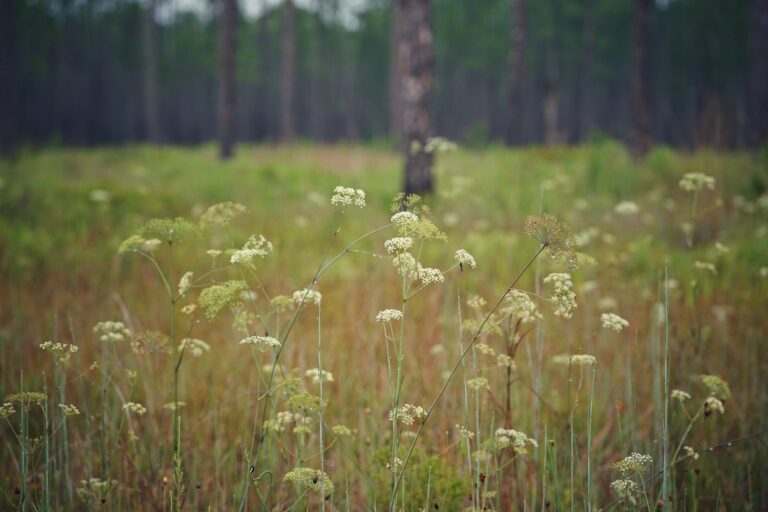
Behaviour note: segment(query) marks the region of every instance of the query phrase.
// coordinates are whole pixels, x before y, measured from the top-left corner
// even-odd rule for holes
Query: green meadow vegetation
[[[681,152],[659,146],[635,163],[621,145],[608,140],[574,147],[457,149],[436,154],[436,194],[422,198],[400,198],[400,158],[395,152],[372,146],[243,146],[232,161],[220,162],[212,145],[195,148],[135,146],[94,149],[40,149],[0,162],[0,510],[319,510],[328,511],[687,510],[768,510],[768,344],[768,157],[759,153]]]

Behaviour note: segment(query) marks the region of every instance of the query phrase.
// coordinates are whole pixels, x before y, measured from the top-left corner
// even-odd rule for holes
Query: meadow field
[[[460,149],[437,155],[435,194],[420,200],[396,198],[401,182],[399,154],[373,146],[242,146],[234,159],[222,164],[213,146],[30,150],[0,164],[0,510],[321,510],[325,511],[768,510],[768,154],[701,150],[690,154],[658,146],[636,163],[619,143],[603,141],[577,147]]]

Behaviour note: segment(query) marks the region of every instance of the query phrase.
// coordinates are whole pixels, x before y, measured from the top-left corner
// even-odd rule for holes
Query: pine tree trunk
[[[631,147],[632,154],[636,158],[640,157],[646,153],[650,147],[651,142],[649,100],[649,80],[650,66],[649,43],[649,21],[651,6],[651,0],[634,0],[633,35],[633,53],[631,95],[632,101],[632,124]]]
[[[752,142],[756,145],[768,142],[768,0],[753,0],[752,9],[752,67],[751,74],[752,102],[753,106],[751,110],[753,115],[752,130]]]
[[[433,40],[430,0],[397,0],[400,17],[400,34],[398,48],[398,57],[401,80],[400,98],[402,102],[402,150],[405,162],[404,177],[404,193],[409,194],[423,194],[433,191],[432,165],[433,156],[425,150],[428,139],[432,136],[431,125],[431,104],[434,73]]]
[[[155,18],[157,0],[148,0],[145,16],[145,49],[145,134],[148,140],[155,144],[160,144],[162,139],[159,110],[158,89],[158,61],[157,57],[158,45],[158,30]]]
[[[218,108],[220,158],[227,159],[232,157],[235,135],[235,121],[236,95],[235,72],[237,11],[236,0],[221,0],[219,44],[219,110]]]
[[[510,32],[510,50],[508,100],[507,134],[506,141],[508,145],[521,144],[524,136],[523,103],[523,90],[525,83],[525,57],[527,45],[527,0],[512,0],[512,22]]]
[[[19,90],[18,86],[19,74],[19,64],[17,52],[17,44],[16,19],[14,11],[15,0],[0,0],[0,152],[11,151],[17,142],[18,136],[18,112]]]
[[[295,136],[294,114],[295,60],[295,8],[293,0],[285,0],[283,7],[282,50],[282,80],[280,122],[281,142],[290,142],[294,140]]]

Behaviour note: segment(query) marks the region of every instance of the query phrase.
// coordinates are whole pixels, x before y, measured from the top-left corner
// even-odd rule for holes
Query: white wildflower
[[[331,199],[331,204],[335,206],[343,206],[341,207],[352,205],[363,208],[366,204],[365,198],[366,196],[363,190],[340,186],[338,186],[334,189],[334,193]]]
[[[192,356],[197,357],[201,357],[205,353],[210,351],[210,345],[204,341],[199,339],[191,338],[183,338],[181,342],[178,347],[179,352],[188,350]]]
[[[466,382],[466,386],[470,389],[475,391],[479,391],[484,389],[488,389],[490,388],[489,384],[488,379],[481,377],[475,377],[477,378],[468,379]]]
[[[261,352],[264,352],[271,348],[279,348],[281,345],[280,341],[273,337],[269,336],[250,336],[241,340],[238,344],[245,345],[250,345],[254,347]]]
[[[413,246],[413,239],[409,237],[395,237],[385,241],[384,244],[386,251],[390,254],[397,254],[405,252]]]
[[[418,269],[418,278],[423,284],[427,285],[433,283],[444,282],[444,276],[440,270],[436,268],[423,267]]]
[[[399,406],[394,410],[390,411],[388,420],[393,421],[396,419],[402,424],[410,426],[418,419],[423,419],[426,415],[426,411],[423,407],[410,404],[406,404]]]
[[[231,263],[249,264],[253,262],[254,258],[259,257],[264,258],[272,251],[273,247],[271,243],[261,234],[258,238],[254,235],[252,235],[241,249],[233,251],[230,260]]]
[[[595,356],[587,354],[575,354],[571,355],[565,354],[561,354],[553,357],[552,360],[553,363],[566,365],[570,364],[578,366],[587,366],[592,365],[597,363],[597,360]]]
[[[687,457],[693,458],[694,461],[698,460],[700,456],[691,446],[686,445],[683,448]]]
[[[470,268],[475,269],[477,265],[474,257],[467,251],[463,249],[458,249],[454,254],[454,259],[461,265],[468,265]]]
[[[500,428],[495,431],[493,439],[495,449],[499,450],[511,447],[516,453],[523,454],[527,453],[527,446],[539,447],[537,441],[529,437],[524,433],[511,429]]]
[[[68,417],[71,416],[79,415],[81,413],[80,412],[76,406],[69,404],[59,404],[59,408],[61,409],[63,414]]]
[[[705,410],[705,414],[710,414],[714,412],[717,412],[724,415],[724,406],[723,402],[719,399],[713,396],[710,396],[706,398],[704,406]]]
[[[38,346],[43,350],[49,352],[60,362],[66,362],[72,354],[78,352],[78,347],[71,344],[49,341],[45,341]]]
[[[648,469],[653,461],[653,457],[635,452],[620,461],[614,463],[614,468],[627,476],[633,473],[641,473]]]
[[[555,315],[568,319],[572,317],[574,312],[577,307],[576,299],[576,295],[573,289],[573,285],[570,274],[566,273],[553,273],[544,278],[544,283],[554,285],[554,292],[551,298],[555,305]]]
[[[635,215],[640,211],[639,206],[635,202],[631,201],[623,201],[614,206],[614,212],[620,215],[626,216]]]
[[[602,313],[601,316],[601,321],[603,328],[612,330],[616,332],[621,332],[624,328],[629,326],[629,322],[625,319],[614,313]]]
[[[140,416],[144,415],[147,411],[145,407],[141,404],[133,402],[128,402],[123,405],[123,409],[127,414],[132,413]]]
[[[315,304],[316,306],[320,306],[322,298],[321,293],[317,291],[309,289],[303,289],[293,293],[293,300],[295,304]]]
[[[714,275],[718,274],[717,273],[717,269],[713,263],[700,261],[695,261],[693,265],[697,270],[709,272]]]
[[[119,342],[123,341],[131,336],[131,333],[123,323],[118,321],[106,321],[97,323],[93,330],[99,337],[100,341],[105,342]]]
[[[679,401],[682,403],[691,398],[691,395],[685,391],[678,389],[673,389],[670,394],[671,398]]]
[[[182,276],[179,282],[178,287],[178,291],[180,296],[185,295],[190,289],[192,285],[192,279],[193,281],[194,272],[188,271]]]
[[[316,384],[321,382],[321,380],[324,382],[334,382],[334,378],[331,372],[314,368],[306,371],[304,376],[312,380],[312,382]]]
[[[686,173],[679,182],[679,186],[682,190],[691,192],[701,190],[705,188],[714,189],[715,185],[715,178],[702,173],[693,172],[695,173]]]
[[[413,223],[418,222],[419,218],[416,214],[408,211],[401,211],[393,214],[390,220],[392,224],[396,226],[401,227],[407,226]]]
[[[390,322],[402,319],[403,315],[402,311],[395,309],[386,309],[379,312],[376,316],[376,321],[381,323]]]

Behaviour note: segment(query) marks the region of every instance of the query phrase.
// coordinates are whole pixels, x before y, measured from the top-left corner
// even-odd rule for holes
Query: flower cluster
[[[366,196],[364,190],[340,186],[337,186],[334,190],[331,200],[331,204],[335,206],[345,206],[352,205],[363,208],[366,204],[365,198]]]
[[[633,215],[637,214],[640,210],[638,205],[632,201],[623,201],[614,206],[614,212],[620,215],[626,216]]]
[[[435,268],[426,267],[422,267],[418,269],[418,279],[425,285],[444,282],[444,275],[439,269]]]
[[[124,411],[128,414],[132,413],[140,416],[144,415],[147,411],[145,407],[142,404],[133,402],[127,402],[122,407]]]
[[[713,396],[710,396],[706,398],[704,405],[704,411],[707,416],[713,412],[717,412],[721,414],[725,414],[724,406],[723,402],[719,399]]]
[[[682,403],[691,398],[690,394],[682,390],[678,389],[672,389],[670,395],[671,398],[677,400]]]
[[[614,313],[602,313],[601,316],[601,321],[603,328],[612,330],[616,332],[621,332],[624,328],[629,326],[629,322],[625,319]]]
[[[398,227],[406,227],[411,224],[415,223],[419,221],[419,217],[415,213],[407,211],[401,211],[393,214],[390,220],[392,224]]]
[[[183,218],[179,217],[174,219],[165,218],[149,220],[141,229],[139,234],[143,237],[148,238],[156,238],[170,244],[200,237],[200,233],[196,225]]]
[[[501,312],[505,315],[512,316],[523,323],[529,323],[534,321],[541,316],[536,310],[536,305],[531,299],[528,294],[520,290],[514,289],[507,294],[504,300],[504,306]]]
[[[206,353],[210,351],[210,345],[204,341],[199,339],[191,338],[183,338],[181,342],[178,347],[179,352],[185,351],[189,351],[192,356],[196,357],[200,357]]]
[[[551,298],[555,305],[555,315],[568,319],[572,317],[574,312],[577,307],[576,296],[570,274],[566,273],[553,273],[544,278],[544,283],[554,285],[554,292]]]
[[[401,310],[393,309],[386,309],[379,312],[376,316],[376,321],[383,323],[390,322],[403,319],[403,314]]]
[[[702,271],[708,272],[714,275],[717,275],[717,270],[714,264],[710,262],[695,261],[693,265],[695,269]]]
[[[527,446],[538,447],[538,444],[536,440],[529,437],[524,433],[511,429],[500,428],[495,431],[493,439],[493,449],[500,450],[510,447],[518,454],[523,454],[527,453]]]
[[[178,290],[179,296],[185,295],[191,288],[193,282],[194,272],[189,271],[184,273],[180,279],[178,286]]]
[[[151,253],[164,242],[156,238],[146,239],[139,235],[132,235],[121,243],[118,250],[119,253],[134,252],[140,252]]]
[[[426,411],[423,407],[410,404],[399,405],[395,410],[390,411],[389,416],[389,421],[395,421],[396,418],[401,423],[408,426],[413,425],[416,420],[424,418],[426,415]]]
[[[635,481],[628,479],[620,479],[612,482],[611,487],[616,494],[621,499],[625,499],[635,504],[635,497],[639,491],[639,487]]]
[[[105,321],[97,323],[93,330],[101,342],[121,342],[131,337],[131,332],[121,321]]]
[[[312,382],[316,384],[322,382],[334,382],[334,378],[332,373],[324,370],[321,370],[317,368],[306,370],[305,377],[309,378]]]
[[[212,321],[225,307],[235,304],[239,304],[241,300],[241,292],[248,289],[246,282],[236,279],[206,287],[200,294],[197,301],[199,306],[205,310],[205,318]]]
[[[264,352],[271,348],[279,348],[281,345],[280,341],[273,337],[269,336],[250,336],[241,340],[238,344],[245,345],[250,345],[256,348],[259,352]]]
[[[9,402],[4,402],[0,407],[0,419],[5,419],[14,414],[16,411],[13,405],[13,403]]]
[[[59,362],[64,362],[68,360],[72,354],[78,352],[78,347],[71,344],[49,341],[45,341],[39,345],[40,349],[50,352]]]
[[[409,237],[395,237],[385,241],[384,245],[386,250],[390,254],[397,254],[405,252],[413,246],[413,239]]]
[[[76,406],[69,404],[59,404],[59,408],[61,409],[63,414],[68,417],[71,416],[79,415],[81,413],[80,412]]]
[[[653,457],[635,452],[620,461],[614,463],[614,468],[626,476],[628,476],[634,473],[641,473],[647,470],[652,465]]]
[[[295,304],[313,304],[320,307],[322,297],[321,293],[317,291],[309,289],[305,289],[294,292],[292,297]]]
[[[232,202],[223,202],[218,204],[210,206],[200,218],[200,223],[201,227],[205,227],[214,225],[219,226],[226,226],[236,217],[248,211],[247,209],[243,204]]]
[[[686,173],[679,182],[679,186],[682,190],[690,192],[702,190],[703,188],[714,189],[715,185],[715,178],[702,173]]]
[[[107,496],[112,490],[118,486],[118,480],[102,480],[98,478],[89,478],[91,479],[81,481],[81,486],[76,491],[79,498],[86,503],[91,503],[99,507],[103,507]]]
[[[701,381],[708,389],[713,396],[717,396],[723,399],[729,398],[731,395],[730,387],[726,381],[717,375],[705,375],[699,375]]]
[[[595,356],[587,354],[575,354],[571,355],[565,354],[561,354],[553,357],[552,362],[556,364],[561,364],[566,365],[570,364],[576,366],[588,366],[596,364],[597,360]]]
[[[488,379],[481,377],[475,377],[477,378],[468,379],[466,382],[467,387],[475,391],[479,391],[485,389],[489,389],[489,384]]]
[[[327,496],[333,493],[334,488],[332,482],[326,473],[316,469],[306,468],[294,468],[285,475],[283,480],[298,485],[306,487],[314,492],[323,493]]]
[[[257,239],[256,235],[251,235],[248,240],[241,249],[233,251],[231,255],[230,262],[234,264],[248,264],[252,263],[254,258],[259,257],[264,258],[272,251],[273,247],[271,243],[263,235],[259,235]]]
[[[470,268],[475,269],[477,265],[474,257],[470,253],[463,249],[458,249],[454,254],[454,259],[461,265],[468,265]]]

